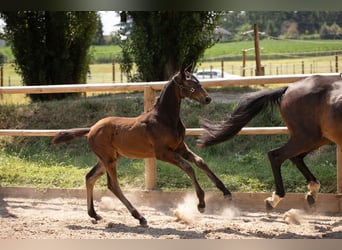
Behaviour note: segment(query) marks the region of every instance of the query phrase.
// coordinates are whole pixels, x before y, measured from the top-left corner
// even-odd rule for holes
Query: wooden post
[[[221,78],[224,78],[224,61],[222,58],[221,63]]]
[[[242,76],[245,76],[245,72],[246,62],[246,50],[242,50]]]
[[[335,72],[338,73],[339,72],[338,65],[338,55],[336,52],[335,57]]]
[[[259,37],[258,28],[257,24],[254,24],[254,41],[255,53],[256,67],[255,74],[256,76],[260,76],[264,75],[263,68],[261,66],[260,52],[259,41]]]
[[[337,145],[336,148],[337,152],[336,156],[337,160],[337,192],[338,194],[342,194],[342,149],[341,147]]]
[[[304,61],[302,61],[302,74],[304,74]]]
[[[0,86],[3,87],[4,86],[3,83],[4,83],[3,78],[3,66],[1,63],[0,68]],[[4,99],[3,98],[3,94],[0,94],[0,100]]]
[[[115,61],[116,60],[112,59],[112,81],[114,84],[115,80]]]
[[[156,188],[156,159],[154,158],[146,158],[145,161],[145,188],[148,190],[152,190]],[[146,111],[152,107],[155,101],[155,92],[152,87],[148,86],[147,85],[144,89],[144,111]]]

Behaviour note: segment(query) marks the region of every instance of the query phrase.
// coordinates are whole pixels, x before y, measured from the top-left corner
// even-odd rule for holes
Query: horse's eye
[[[186,80],[191,80],[192,78],[191,74],[187,73],[185,75]]]

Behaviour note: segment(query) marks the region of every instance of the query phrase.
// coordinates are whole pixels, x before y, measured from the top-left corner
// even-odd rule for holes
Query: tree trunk
[[[172,56],[169,56],[167,62],[164,67],[163,80],[168,80],[180,69],[178,69],[174,59]]]

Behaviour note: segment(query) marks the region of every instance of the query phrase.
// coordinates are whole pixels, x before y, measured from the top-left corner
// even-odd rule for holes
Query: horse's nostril
[[[208,105],[210,103],[212,99],[210,98],[212,97],[207,96],[205,99],[205,101]]]

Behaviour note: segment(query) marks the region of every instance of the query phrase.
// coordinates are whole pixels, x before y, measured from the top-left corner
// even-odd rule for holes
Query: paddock
[[[127,211],[114,196],[106,191],[96,190],[95,197],[99,211],[105,219],[97,223],[93,222],[87,215],[86,208],[85,190],[63,189],[42,189],[10,187],[0,187],[0,222],[2,226],[0,233],[2,239],[45,238],[64,239],[115,238],[128,239],[132,238],[155,239],[226,239],[285,238],[289,239],[300,238],[342,238],[342,223],[340,218],[342,211],[342,168],[341,149],[337,148],[337,194],[320,193],[315,210],[310,210],[307,206],[302,193],[288,193],[285,198],[271,214],[266,214],[264,200],[270,193],[233,193],[233,203],[228,203],[219,192],[206,191],[207,209],[204,214],[197,213],[194,191],[177,191],[169,192],[153,191],[156,180],[155,159],[146,159],[146,190],[124,190],[128,197],[146,217],[149,222],[149,228],[141,228],[131,217]],[[33,93],[124,91],[144,91],[145,109],[149,108],[154,101],[156,91],[163,87],[164,82],[149,83],[117,84],[80,84],[71,86],[65,85],[25,87],[0,87],[0,94]],[[223,80],[202,80],[202,86],[207,87],[238,86],[264,84],[287,84],[308,76],[309,75],[294,75],[290,76],[247,77],[239,79]],[[0,135],[21,136],[52,136],[60,130],[24,130],[0,129]],[[287,127],[264,127],[262,128],[244,128],[240,134],[287,134]],[[300,216],[299,224],[286,222],[283,215],[293,208]],[[197,128],[187,128],[187,136],[199,135],[202,130]]]
[[[97,223],[89,218],[86,212],[86,191],[82,189],[48,189],[44,190],[31,188],[3,187],[0,190],[0,239],[7,239],[337,239],[342,237],[342,223],[340,210],[341,202],[341,197],[333,194],[319,194],[316,210],[312,211],[307,210],[303,194],[289,193],[281,204],[270,214],[266,214],[263,207],[263,199],[267,197],[269,193],[233,193],[233,203],[227,203],[219,192],[206,192],[207,207],[206,212],[202,214],[197,211],[195,194],[191,191],[166,192],[152,191],[124,190],[127,196],[137,207],[149,222],[149,227],[141,227],[116,197],[107,191],[97,190],[95,194],[95,201],[100,213],[105,218]],[[284,215],[290,208],[300,217],[296,223],[285,222]],[[178,217],[174,214],[178,210]]]
[[[22,87],[0,87],[0,97],[4,94],[31,94],[54,93],[98,92],[111,91],[109,92],[121,91],[125,92],[130,91],[144,91],[144,111],[148,110],[154,103],[157,91],[163,88],[166,82],[161,82],[148,82],[130,83],[108,84],[80,84],[58,85],[20,86]],[[299,75],[286,75],[245,77],[230,79],[214,79],[202,80],[201,83],[205,88],[215,87],[236,86],[264,85],[267,84],[289,84],[312,75],[313,74],[301,74]],[[28,129],[24,130],[8,129],[0,129],[0,136],[53,136],[61,130],[40,130]],[[145,185],[146,189],[151,190],[156,187],[156,159],[145,159]],[[246,127],[241,130],[240,134],[287,134],[287,127]],[[342,193],[342,149],[338,146],[336,151],[337,163],[337,194]],[[198,128],[186,128],[186,136],[199,135],[203,131]],[[336,75],[340,73],[322,73],[321,75],[331,76]]]

